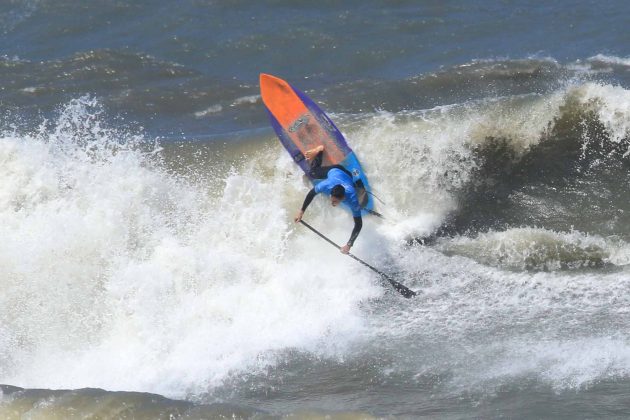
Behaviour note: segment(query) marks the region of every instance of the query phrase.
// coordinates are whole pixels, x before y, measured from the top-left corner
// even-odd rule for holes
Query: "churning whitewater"
[[[148,390],[174,396],[202,393],[219,385],[232,373],[255,372],[275,363],[286,348],[326,355],[339,353],[366,325],[357,303],[379,292],[368,273],[353,274],[354,268],[341,263],[331,265],[329,273],[316,273],[308,267],[319,260],[335,258],[324,251],[314,254],[306,251],[312,242],[297,236],[285,213],[294,203],[284,201],[286,197],[298,198],[299,181],[286,184],[288,164],[277,149],[268,146],[214,183],[197,184],[165,169],[160,147],[146,144],[141,137],[103,124],[103,112],[96,100],[83,98],[66,105],[55,122],[44,122],[35,133],[3,132],[0,147],[2,184],[0,260],[3,268],[2,323],[1,345],[3,382],[36,387],[102,387],[107,389]],[[342,285],[334,279],[349,278]]]
[[[0,1],[0,375],[0,418],[380,418],[628,418],[630,389],[630,57],[628,51],[628,2],[421,1],[212,1],[206,0],[83,2],[76,0]],[[418,293],[406,300],[376,273],[339,252],[293,219],[311,185],[272,132],[257,83],[261,73],[277,75],[313,99],[339,127],[364,169],[384,220],[366,216],[352,254]],[[303,219],[338,244],[346,240],[354,222],[350,215],[317,196]]]
[[[421,295],[404,302],[381,285],[377,276],[355,264],[290,220],[307,188],[298,169],[269,134],[254,147],[209,152],[202,165],[180,145],[160,144],[111,117],[95,98],[73,100],[34,130],[21,129],[19,120],[0,136],[0,263],[2,270],[0,369],[2,382],[25,387],[64,388],[100,387],[111,390],[143,391],[208,401],[224,398],[231,386],[245,399],[247,387],[277,389],[264,378],[297,375],[303,368],[315,373],[333,366],[352,375],[332,377],[341,382],[363,375],[386,395],[390,387],[429,382],[453,397],[487,398],[506,386],[535,387],[531,381],[558,390],[576,390],[630,374],[630,346],[622,325],[630,318],[627,266],[630,261],[628,203],[614,194],[627,184],[630,91],[618,86],[574,79],[555,92],[474,101],[424,110],[333,115],[364,161],[388,220],[369,219],[354,252],[386,270]],[[317,199],[304,217],[334,238],[344,238],[351,218]],[[300,386],[307,390],[317,386],[307,378]]]

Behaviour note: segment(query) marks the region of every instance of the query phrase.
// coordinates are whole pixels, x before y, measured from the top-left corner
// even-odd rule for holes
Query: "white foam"
[[[588,82],[574,87],[567,93],[570,95],[575,95],[581,102],[584,106],[594,110],[597,114],[599,121],[603,124],[609,135],[611,141],[618,142],[630,138],[630,91],[620,86]]]
[[[220,113],[223,109],[222,105],[218,104],[215,104],[203,110],[195,112],[194,114],[196,118],[201,118],[206,117],[213,114]]]
[[[492,359],[483,364],[483,368],[476,372],[476,378],[468,378],[481,386],[491,386],[496,389],[500,384],[512,381],[516,378],[534,378],[558,391],[578,390],[604,380],[611,380],[627,377],[630,373],[630,346],[626,338],[611,336],[594,336],[568,340],[514,341],[503,343],[496,343],[482,350],[492,354]]]
[[[381,318],[373,319],[370,329],[376,338],[374,345],[391,349],[390,357],[398,357],[393,364],[405,371],[416,372],[421,381],[424,375],[444,375],[448,390],[456,395],[462,393],[493,394],[504,386],[528,386],[532,381],[559,390],[577,390],[607,379],[625,378],[630,372],[630,348],[627,335],[621,326],[628,320],[630,300],[627,295],[628,273],[603,271],[595,273],[540,272],[532,273],[498,270],[459,256],[445,257],[434,249],[417,247],[397,256],[396,262],[409,274],[404,278],[414,278],[423,283],[423,292],[412,305],[399,312],[393,309]],[[406,351],[398,353],[394,349],[405,347]]]
[[[621,57],[613,56],[602,54],[597,54],[597,55],[589,58],[588,61],[591,63],[600,63],[617,66],[630,67],[630,57],[625,57],[627,58]]]
[[[234,100],[231,106],[236,106],[246,104],[254,104],[260,101],[262,96],[258,95],[250,95],[246,96],[240,97]]]
[[[557,270],[562,268],[571,269],[600,266],[607,263],[618,265],[625,265],[630,264],[630,246],[622,241],[614,238],[608,239],[595,235],[589,235],[574,231],[568,233],[551,231],[539,228],[517,228],[499,232],[492,231],[479,233],[475,238],[463,237],[458,237],[453,240],[444,241],[440,244],[440,248],[447,252],[466,256],[480,262],[494,266],[515,269]]]
[[[98,102],[81,98],[65,108],[57,121],[43,125],[36,134],[3,133],[0,143],[0,229],[0,264],[2,271],[0,357],[0,381],[29,387],[70,388],[91,386],[157,392],[172,396],[204,392],[236,373],[253,372],[275,362],[288,349],[334,355],[355,339],[365,327],[358,302],[382,292],[369,272],[356,270],[338,251],[306,234],[297,235],[287,213],[286,196],[302,195],[302,190],[283,195],[282,190],[293,187],[278,176],[266,177],[255,171],[275,166],[275,156],[285,158],[279,147],[272,158],[265,154],[254,156],[247,166],[227,175],[218,199],[209,198],[203,187],[192,186],[163,170],[150,153],[140,151],[141,138],[105,127]],[[331,235],[350,234],[349,220],[329,223]],[[324,225],[322,216],[311,218],[315,224]],[[329,261],[323,272],[321,261]]]
[[[336,118],[365,167],[375,192],[387,204],[379,208],[389,219],[383,222],[368,217],[353,251],[368,262],[402,272],[401,281],[425,293],[392,309],[361,311],[361,301],[384,293],[376,277],[291,220],[307,192],[300,171],[274,139],[246,157],[231,171],[209,184],[192,185],[163,169],[154,154],[141,151],[147,140],[106,126],[97,102],[83,98],[68,105],[56,120],[44,124],[36,134],[6,132],[0,135],[0,180],[0,211],[0,265],[2,269],[0,303],[0,382],[29,387],[72,388],[85,386],[156,392],[171,396],[206,392],[236,374],[261,371],[294,350],[326,356],[348,356],[354,345],[411,344],[416,347],[447,343],[427,360],[424,351],[398,353],[401,369],[453,370],[454,381],[474,388],[483,368],[494,383],[529,372],[543,379],[548,365],[554,369],[549,382],[583,384],[627,369],[623,339],[611,342],[610,370],[598,370],[589,362],[570,358],[570,351],[557,351],[556,362],[533,355],[524,368],[507,371],[501,367],[525,358],[511,343],[533,343],[532,352],[544,353],[544,342],[551,342],[550,348],[579,346],[561,333],[569,325],[596,341],[602,335],[587,335],[595,314],[612,301],[616,314],[629,305],[624,273],[601,274],[508,272],[459,254],[448,256],[435,249],[400,247],[406,236],[431,232],[458,204],[455,192],[469,181],[476,166],[471,150],[491,136],[507,138],[519,152],[535,144],[571,94],[586,101],[597,99],[595,108],[617,139],[627,131],[626,89],[598,83],[572,85],[550,94],[493,99],[426,110]],[[352,218],[318,197],[309,208],[305,218],[339,244],[348,239]],[[602,237],[542,232],[563,244],[586,246],[602,243],[609,262],[622,266],[628,259],[627,248]],[[506,254],[517,268],[533,247],[517,240],[527,230],[488,235],[475,245],[492,254],[495,244],[510,248]],[[452,344],[466,346],[470,337],[498,347],[462,356],[449,351]],[[544,324],[542,336],[509,334],[524,325],[536,332]],[[515,239],[515,248],[504,246]]]

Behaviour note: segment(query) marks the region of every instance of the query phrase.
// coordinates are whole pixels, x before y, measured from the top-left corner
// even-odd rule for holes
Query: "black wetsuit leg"
[[[345,168],[341,165],[321,166],[323,157],[323,151],[318,153],[311,163],[311,168],[309,174],[312,178],[317,179],[326,179],[328,172],[332,169],[339,169],[346,173],[352,180],[352,174]]]

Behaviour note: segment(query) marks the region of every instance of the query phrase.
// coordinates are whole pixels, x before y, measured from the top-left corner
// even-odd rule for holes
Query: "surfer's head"
[[[343,186],[339,184],[335,186],[334,186],[331,191],[331,202],[332,206],[337,206],[345,197],[345,190]]]

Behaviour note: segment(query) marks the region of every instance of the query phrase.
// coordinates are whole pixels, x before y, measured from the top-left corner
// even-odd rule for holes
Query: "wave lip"
[[[628,68],[630,71],[630,57],[621,57],[613,56],[602,54],[598,54],[594,56],[587,59],[587,63],[588,61],[592,66],[596,68],[615,67]]]
[[[630,247],[625,243],[615,240],[583,234],[579,232],[560,233],[538,228],[516,228],[501,232],[492,231],[485,233],[480,233],[476,238],[458,237],[450,241],[442,241],[439,248],[448,255],[463,255],[487,265],[517,270],[540,271],[575,270],[589,268],[601,268],[607,266],[615,266],[626,265],[630,263]]]
[[[70,390],[28,389],[7,385],[0,385],[0,418],[18,418],[26,416],[62,418],[138,418],[142,419],[165,418],[247,418],[269,414],[264,411],[244,406],[220,403],[201,405],[186,401],[169,399],[156,394],[136,392],[112,392],[99,389],[89,388]]]
[[[167,418],[188,419],[244,419],[257,418],[270,420],[288,418],[324,418],[332,420],[344,420],[355,419],[360,420],[376,419],[370,413],[356,411],[326,411],[315,409],[294,411],[283,415],[275,415],[263,410],[244,405],[218,402],[209,404],[199,404],[188,401],[170,399],[157,394],[139,392],[109,391],[93,388],[87,388],[71,390],[29,389],[0,384],[0,417],[5,418],[41,417],[46,418],[94,418],[113,419],[122,418],[145,419]]]

